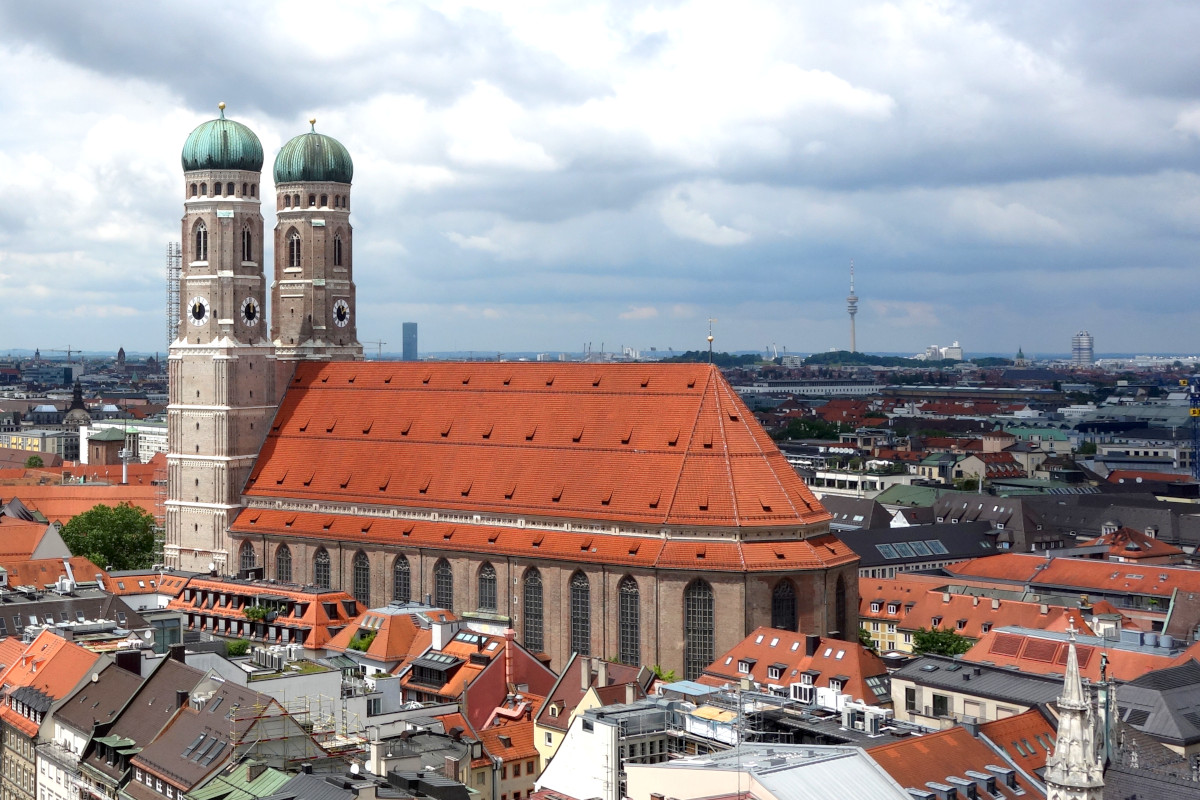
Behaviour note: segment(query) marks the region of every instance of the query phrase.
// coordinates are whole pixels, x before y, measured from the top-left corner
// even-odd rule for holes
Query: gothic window
[[[630,575],[621,580],[618,588],[619,604],[619,638],[618,657],[621,662],[632,665],[640,665],[640,595],[637,583]]]
[[[235,195],[235,191],[233,182],[228,182],[226,186],[226,195],[231,196]]]
[[[292,230],[289,236],[288,250],[289,256],[288,262],[290,267],[301,267],[301,242],[299,233],[294,230]]]
[[[197,197],[197,186],[194,182],[190,186],[190,197]]]
[[[252,197],[256,197],[256,185],[251,183],[250,188],[250,196]]]
[[[283,199],[284,209],[290,209],[291,205],[291,195],[285,195]]]
[[[315,207],[316,203],[316,194],[310,194],[308,198],[308,203],[309,207]]]
[[[243,230],[242,237],[242,261],[253,261],[252,243],[253,244],[251,231],[248,227]]]
[[[584,656],[590,656],[590,590],[588,578],[581,572],[576,572],[572,577],[570,583],[570,646],[572,651]]]
[[[195,232],[195,251],[193,260],[198,261],[208,261],[208,238],[207,229],[203,222],[197,225]]]
[[[409,562],[405,556],[401,555],[395,559],[393,571],[393,599],[402,602],[409,602],[411,598],[411,574]]]
[[[370,564],[367,555],[360,550],[355,556],[353,562],[353,596],[366,607],[370,607]]]
[[[292,558],[289,547],[284,543],[277,548],[275,560],[275,575],[276,579],[282,582],[291,582],[292,578]]]
[[[789,579],[783,579],[775,587],[772,598],[772,619],[771,626],[780,630],[797,631],[797,616],[795,588]]]
[[[324,548],[320,548],[315,555],[313,560],[314,584],[320,588],[327,589],[331,587],[330,557],[328,553]]]
[[[207,188],[207,183],[200,183],[200,196],[207,196],[208,193]]]
[[[342,266],[342,240],[340,234],[335,236],[334,241],[334,266]]]
[[[328,204],[327,199],[328,201],[327,195],[321,195],[320,202],[320,206],[323,208],[327,207]]]
[[[453,611],[453,577],[451,567],[445,559],[440,559],[434,567],[434,606]]]
[[[242,185],[242,189],[241,194],[244,198],[247,195],[248,191],[248,184],[244,182]]]
[[[714,600],[711,586],[702,579],[696,579],[689,584],[684,592],[684,634],[685,638],[684,669],[684,679],[691,680],[697,678],[706,667],[710,665],[714,657]]]
[[[497,610],[497,574],[495,568],[489,563],[485,563],[480,570],[478,579],[479,609],[493,612]]]
[[[846,588],[843,576],[839,575],[837,581],[835,591],[835,624],[838,635],[843,637],[847,636],[847,629]]]
[[[536,568],[532,568],[527,571],[524,580],[523,594],[524,608],[523,635],[523,645],[530,651],[535,653],[544,651],[543,622],[543,586],[540,573]]]
[[[300,194],[293,195],[293,203],[292,203],[294,207],[299,208],[300,206],[300,196]]]
[[[256,554],[254,548],[250,541],[246,541],[241,544],[239,555],[239,564],[241,570],[251,569],[256,566]]]

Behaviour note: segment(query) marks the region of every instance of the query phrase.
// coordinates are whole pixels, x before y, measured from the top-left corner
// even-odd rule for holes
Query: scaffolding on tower
[[[1187,387],[1191,428],[1191,451],[1190,455],[1191,467],[1191,473],[1194,479],[1200,481],[1200,375],[1195,375],[1188,379],[1180,380],[1181,384]]]
[[[182,266],[181,242],[169,242],[167,246],[166,261],[166,316],[167,348],[168,352],[178,335],[179,318],[180,286]]]

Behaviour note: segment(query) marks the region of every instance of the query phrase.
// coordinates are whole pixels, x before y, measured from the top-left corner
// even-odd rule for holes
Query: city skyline
[[[15,298],[0,326],[6,348],[94,343],[97,349],[146,348],[162,340],[166,242],[179,239],[179,146],[190,129],[215,115],[218,100],[262,138],[268,167],[281,145],[317,117],[317,129],[343,140],[354,159],[360,337],[400,344],[402,319],[420,323],[423,351],[577,350],[583,343],[703,350],[708,318],[717,318],[716,350],[847,350],[846,264],[856,263],[858,350],[916,352],[958,339],[971,352],[1068,352],[1073,333],[1089,329],[1104,352],[1196,352],[1196,314],[1186,291],[1196,256],[1200,105],[1194,53],[1184,44],[1200,13],[1189,6],[1011,8],[1006,5],[868,5],[849,11],[812,6],[753,4],[733,18],[706,4],[487,11],[459,5],[338,9],[315,40],[285,7],[215,4],[204,18],[191,9],[139,4],[104,9],[53,3],[0,5],[0,74],[6,75],[6,125],[0,140],[0,284]]]

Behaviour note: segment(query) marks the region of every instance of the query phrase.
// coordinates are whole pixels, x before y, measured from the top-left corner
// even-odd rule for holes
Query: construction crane
[[[381,360],[382,354],[382,346],[387,345],[387,342],[381,341],[363,341],[362,344],[367,345],[375,345],[377,348],[377,360]]]
[[[68,364],[72,363],[72,353],[81,353],[81,351],[73,348],[69,345],[65,348],[47,348],[47,352],[65,352],[67,355],[66,361]]]

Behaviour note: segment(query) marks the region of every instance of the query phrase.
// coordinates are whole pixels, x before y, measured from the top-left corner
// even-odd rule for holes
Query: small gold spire
[[[309,119],[310,125],[312,126],[311,131],[315,133],[315,125],[316,119],[317,118],[313,117]]]
[[[227,105],[223,101],[218,103],[218,107],[220,111],[220,118],[224,119],[224,111]]]

